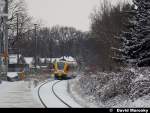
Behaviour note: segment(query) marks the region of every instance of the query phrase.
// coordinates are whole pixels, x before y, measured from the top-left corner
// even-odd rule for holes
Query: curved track
[[[57,81],[59,82],[55,82],[52,86],[51,88],[53,89],[51,89],[55,97],[59,100],[60,100],[61,103],[65,104],[68,108],[72,108],[72,107],[60,98],[58,94],[57,95],[54,89],[55,85],[61,82],[62,81]],[[49,81],[48,81],[42,84],[38,89],[38,96],[42,104],[45,108],[49,108],[47,106],[42,99],[42,97],[40,95],[40,89],[45,85],[48,83],[55,81],[53,80]]]
[[[53,81],[48,81],[44,83],[38,88],[38,96],[42,104],[45,108],[48,108],[44,102],[43,101],[40,95],[40,89],[46,84],[50,82],[51,82]]]
[[[54,83],[52,87],[52,91],[55,96],[64,104],[69,108],[73,108],[72,107],[60,98],[56,93],[54,89],[55,85],[59,83],[60,82],[62,81],[57,81],[59,82]]]

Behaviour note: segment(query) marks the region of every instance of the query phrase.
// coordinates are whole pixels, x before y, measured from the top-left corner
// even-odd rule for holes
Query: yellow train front
[[[54,65],[54,75],[55,79],[67,79],[68,78],[69,66],[67,62],[65,61],[58,61],[60,62],[55,62]]]

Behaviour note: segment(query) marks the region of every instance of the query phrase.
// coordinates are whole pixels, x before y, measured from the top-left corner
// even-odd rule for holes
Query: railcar
[[[75,67],[76,69],[77,65],[75,65],[75,63],[67,61],[55,61],[54,64],[54,72],[53,72],[55,79],[66,79],[74,77],[73,76],[73,71],[75,71]]]

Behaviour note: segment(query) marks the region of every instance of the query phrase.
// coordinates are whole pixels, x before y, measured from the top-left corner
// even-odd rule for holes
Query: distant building
[[[24,57],[24,59],[27,65],[28,63],[30,69],[31,68],[33,67],[33,57]]]
[[[17,64],[17,54],[9,54],[9,58],[8,63],[11,64]],[[19,54],[19,56],[20,56],[20,55]]]

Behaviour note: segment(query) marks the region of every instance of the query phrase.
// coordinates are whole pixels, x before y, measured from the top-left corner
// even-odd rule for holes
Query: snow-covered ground
[[[123,73],[120,74],[123,75],[119,77],[125,76],[128,79],[129,76],[135,76],[135,78],[133,78],[130,84],[127,84],[127,86],[131,85],[131,89],[129,93],[130,94],[123,94],[121,93],[111,98],[107,98],[107,100],[105,101],[101,101],[101,99],[105,98],[108,94],[116,91],[119,91],[112,88],[111,85],[113,79],[111,79],[117,76],[114,72],[114,77],[112,72],[112,77],[109,73],[110,80],[106,79],[106,84],[103,78],[100,78],[101,76],[108,77],[106,73],[94,76],[94,74],[92,77],[87,75],[83,78],[82,79],[84,81],[81,85],[81,81],[78,79],[81,79],[82,74],[80,73],[79,72],[79,76],[74,79],[70,80],[69,85],[69,91],[73,98],[79,103],[85,107],[92,108],[90,107],[103,108],[149,108],[150,106],[150,93],[149,93],[150,69],[148,68],[140,68],[136,69],[130,68],[132,69],[128,69]],[[117,82],[122,79],[114,79],[114,83],[118,83]],[[96,87],[102,84],[100,83],[104,81],[103,86],[100,87]],[[135,97],[133,101],[131,98],[131,94]],[[123,83],[125,79],[124,79],[119,83],[123,84]],[[131,70],[132,71],[127,73],[127,70]],[[101,93],[95,93],[99,91],[101,91]],[[103,79],[103,81],[100,81],[100,79]],[[104,98],[98,98],[99,97],[103,96],[102,97]],[[133,71],[134,75],[132,75],[132,73]],[[81,86],[85,86],[83,87],[81,89]],[[133,90],[133,94],[131,91],[131,90]],[[136,84],[136,83],[140,83],[141,84]],[[112,85],[116,85],[116,86],[118,85],[114,84]],[[105,92],[107,91],[111,91],[109,92]],[[138,88],[135,90],[133,89]],[[97,95],[97,98],[94,98],[96,97]],[[85,89],[88,88],[90,89]]]
[[[75,101],[70,95],[68,92],[68,88],[67,90],[68,85],[68,81],[62,81],[58,83],[57,83],[54,88],[56,94],[65,102],[69,105],[74,108],[79,108],[82,106],[76,103],[78,102],[75,102]]]
[[[82,90],[81,92],[81,88],[79,88],[79,85],[78,78],[70,80],[68,82],[68,91],[72,98],[74,98],[74,100],[85,108],[95,108],[99,107],[95,104],[97,103],[91,102],[88,100],[92,99],[92,96],[88,96],[84,95],[84,96],[81,94]]]
[[[67,106],[58,99],[54,94],[52,90],[53,83],[54,84],[59,81],[55,80],[54,81],[50,81],[50,82],[41,87],[40,91],[40,95],[43,101],[49,109],[50,108],[68,108],[68,106]],[[67,81],[64,81],[60,82],[54,86],[54,90],[57,95],[66,103],[69,105],[74,108],[80,108],[81,106],[74,101],[68,93],[67,88]],[[36,87],[33,91],[34,98],[37,99],[38,102],[40,102],[40,101],[37,94],[38,90],[38,88],[39,88],[41,84],[40,85]]]
[[[42,106],[37,102],[33,99],[33,96],[31,90],[28,86],[29,86],[29,83],[27,81],[11,82],[5,82],[3,81],[1,85],[0,83],[0,108],[35,108],[44,107]]]
[[[0,86],[0,107],[9,108],[44,108],[38,96],[38,88],[43,84],[44,84],[41,88],[40,91],[40,95],[43,101],[49,109],[50,108],[69,108],[65,104],[60,101],[54,94],[52,90],[52,86],[55,84],[53,88],[56,94],[66,103],[70,106],[74,108],[83,108],[81,107],[90,108],[111,108],[109,107],[118,108],[134,108],[142,108],[140,107],[149,108],[150,106],[150,96],[149,94],[143,95],[145,96],[135,98],[134,101],[133,101],[125,96],[125,97],[122,95],[118,95],[105,101],[105,103],[98,101],[98,104],[95,100],[94,96],[83,93],[83,89],[80,86],[80,76],[78,76],[74,79],[70,80],[65,80],[60,82],[57,80],[50,79],[41,82],[37,80],[24,81],[12,82],[4,82],[4,80]],[[149,73],[150,71],[147,69],[141,69],[133,70],[131,71],[138,75],[132,81],[133,83],[138,81],[145,80],[149,80]],[[98,82],[94,81],[95,85],[100,84],[99,80]],[[85,84],[83,85],[91,85],[90,83],[84,82]],[[111,81],[107,83],[110,85]],[[47,82],[46,84],[43,83]],[[104,92],[100,93],[103,94],[103,93]],[[94,88],[94,83],[93,86]]]
[[[7,76],[11,78],[13,78],[19,75],[18,74],[17,72],[7,72]]]

